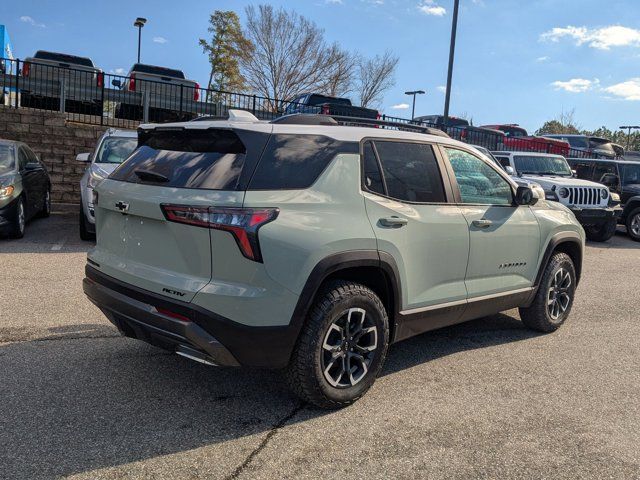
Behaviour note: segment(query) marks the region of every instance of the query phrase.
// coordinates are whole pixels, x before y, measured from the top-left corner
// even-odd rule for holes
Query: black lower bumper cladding
[[[571,208],[571,210],[582,225],[593,226],[597,226],[607,222],[613,219],[618,220],[622,213],[622,209],[619,207],[611,207],[607,208],[595,209],[583,208],[585,209],[577,208]]]
[[[85,269],[86,277],[83,282],[84,292],[89,298],[123,334],[175,352],[201,362],[223,366],[241,366],[280,368],[287,364],[295,342],[297,329],[289,326],[277,327],[254,327],[243,325],[191,304],[175,300],[132,286],[102,273],[88,264]],[[175,318],[159,313],[157,309],[173,312],[188,319]]]

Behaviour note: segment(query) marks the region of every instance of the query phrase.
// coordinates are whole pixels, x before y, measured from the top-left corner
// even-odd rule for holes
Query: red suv
[[[528,135],[527,131],[523,128],[516,124],[501,124],[497,125],[485,125],[481,127],[501,131],[505,133],[504,144],[506,150],[515,151],[536,151],[536,152],[557,154],[565,156],[569,154],[570,146],[568,142],[550,138]]]

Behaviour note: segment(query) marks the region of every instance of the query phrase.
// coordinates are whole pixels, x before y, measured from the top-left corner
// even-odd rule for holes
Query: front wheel
[[[614,236],[617,228],[617,220],[614,218],[600,225],[596,226],[592,226],[585,228],[585,232],[587,239],[592,241],[599,242],[603,242],[607,241]]]
[[[556,252],[550,259],[546,267],[535,297],[530,307],[519,309],[521,319],[526,326],[534,330],[548,333],[557,330],[565,321],[569,315],[574,299],[576,284],[576,276],[575,267],[571,258],[566,253]]]
[[[25,231],[26,220],[25,205],[23,199],[19,197],[15,208],[14,219],[9,233],[12,238],[23,238]]]
[[[360,284],[343,281],[335,281],[327,285],[314,304],[306,324],[303,328],[285,373],[289,386],[303,400],[321,408],[332,409],[344,407],[356,401],[371,387],[382,367],[386,356],[389,340],[388,317],[382,302],[372,290]]]
[[[39,211],[39,216],[42,218],[46,218],[50,216],[51,212],[51,197],[49,188],[48,187],[45,193],[45,197],[43,202],[43,206],[40,212]]]
[[[630,212],[626,219],[626,224],[627,232],[631,239],[635,241],[640,241],[640,206]]]

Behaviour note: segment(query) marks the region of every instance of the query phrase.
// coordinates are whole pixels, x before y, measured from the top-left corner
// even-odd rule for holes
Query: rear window
[[[335,105],[350,106],[352,102],[346,98],[338,98],[319,95],[313,94],[315,95],[310,95],[309,99],[307,103],[312,106],[320,105],[326,103],[330,103]]]
[[[88,67],[94,67],[93,63],[90,58],[76,56],[67,54],[56,53],[52,52],[41,51],[37,51],[34,58],[65,63],[72,64],[80,65]]]
[[[449,117],[447,122],[448,126],[454,127],[469,126],[469,122],[466,120],[461,118],[457,118]]]
[[[254,190],[305,189],[312,185],[331,161],[340,153],[358,153],[358,144],[354,142],[340,142],[324,136],[311,135],[277,134],[271,136],[249,185],[249,189]]]
[[[155,130],[139,133],[139,146],[135,152],[111,174],[109,178],[132,183],[143,183],[169,187],[220,190],[236,190],[246,156],[246,148],[236,133],[230,130],[215,130],[189,130],[171,131]]]
[[[504,132],[506,137],[512,138],[517,137],[522,137],[527,136],[527,134],[526,130],[521,128],[515,127],[502,127],[499,129]]]
[[[156,66],[143,64],[135,64],[132,69],[132,72],[136,72],[145,73],[162,76],[176,78],[181,79],[185,79],[184,73],[179,70]]]
[[[572,148],[587,148],[589,147],[589,143],[587,137],[555,137],[568,142]]]

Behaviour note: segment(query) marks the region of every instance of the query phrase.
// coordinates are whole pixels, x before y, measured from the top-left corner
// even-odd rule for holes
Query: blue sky
[[[499,123],[518,123],[533,131],[545,121],[574,108],[578,122],[585,128],[610,127],[640,122],[640,2],[634,0],[461,0],[451,113],[472,116],[474,124]],[[90,56],[99,67],[108,72],[126,71],[135,60],[137,35],[132,23],[136,15],[149,18],[143,32],[142,61],[149,63],[181,68],[190,77],[204,84],[208,76],[208,63],[197,44],[199,38],[206,36],[209,13],[216,9],[234,9],[242,18],[244,6],[253,2],[242,0],[188,1],[177,2],[173,0],[92,2],[88,1],[19,0],[0,3],[0,23],[7,25],[17,58],[25,58],[39,48]],[[386,113],[404,117],[410,116],[410,110],[401,108],[410,101],[402,92],[411,89],[424,89],[429,93],[417,99],[416,115],[441,113],[444,101],[442,87],[445,83],[453,0],[262,0],[266,3],[293,8],[325,29],[327,40],[339,42],[344,48],[371,55],[390,49],[400,57],[395,87],[387,93],[381,109]]]

